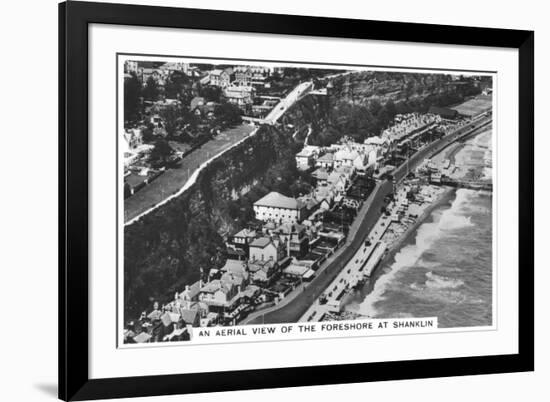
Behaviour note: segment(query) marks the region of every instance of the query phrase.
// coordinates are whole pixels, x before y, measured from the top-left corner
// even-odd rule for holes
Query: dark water
[[[484,326],[492,324],[492,193],[467,189],[454,190],[437,205],[426,220],[404,240],[400,248],[391,259],[378,268],[378,274],[354,298],[345,308],[376,318],[419,317],[437,316],[440,327]],[[483,159],[491,154],[484,137],[490,138],[490,132],[471,140],[467,146],[457,153],[457,163],[465,163],[469,169],[475,168],[489,180],[490,170],[484,166]]]

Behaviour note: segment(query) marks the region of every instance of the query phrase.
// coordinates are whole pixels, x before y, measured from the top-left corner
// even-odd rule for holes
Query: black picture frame
[[[528,31],[328,18],[130,5],[70,1],[59,5],[59,398],[66,400],[80,400],[206,392],[420,378],[528,371],[534,370],[534,65],[534,32]],[[185,28],[237,32],[264,33],[378,40],[513,48],[519,50],[519,128],[519,234],[519,353],[508,355],[452,358],[307,367],[99,379],[89,379],[88,322],[88,292],[88,229],[88,66],[88,25],[93,23],[153,27]]]

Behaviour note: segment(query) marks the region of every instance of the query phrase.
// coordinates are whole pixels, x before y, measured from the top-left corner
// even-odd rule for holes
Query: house
[[[318,147],[306,146],[298,153],[297,153],[295,157],[298,170],[308,170],[313,164],[318,153]]]
[[[319,208],[323,208],[326,204],[323,203],[323,201],[327,201],[329,208],[325,208],[329,210],[336,195],[335,191],[332,187],[327,185],[328,186],[319,186],[315,188],[314,194],[315,198],[320,202]]]
[[[189,68],[189,64],[188,63],[176,62],[167,62],[158,68],[162,71],[167,75],[170,74],[175,71],[181,72],[187,75],[188,73]]]
[[[286,246],[288,255],[292,256],[299,257],[307,253],[309,245],[309,238],[307,234],[305,226],[298,224],[290,224],[286,223],[281,225],[274,231]]]
[[[184,290],[179,294],[180,304],[183,306],[190,306],[192,302],[196,302],[199,298],[200,290],[202,286],[202,280],[198,280],[191,285],[186,285]]]
[[[361,160],[365,160],[358,152],[347,147],[346,147],[337,151],[334,155],[334,167],[347,166],[349,167],[354,166],[355,163],[361,163]]]
[[[332,168],[334,164],[334,154],[332,153],[325,153],[325,154],[318,158],[315,162],[315,166],[317,167],[321,167],[325,169],[332,169]]]
[[[156,69],[157,68],[144,67],[140,67],[138,70],[137,74],[143,85],[147,85],[146,84],[150,77],[151,78],[157,83],[161,83],[161,78],[162,80],[163,75],[160,70]]]
[[[298,223],[304,218],[305,206],[300,201],[290,197],[287,197],[277,192],[271,192],[259,200],[254,203],[253,208],[257,219],[265,222],[272,221],[278,223],[288,222],[293,223]]]
[[[254,97],[255,91],[253,87],[249,86],[229,86],[224,88],[223,95],[228,102],[238,106],[241,110],[246,111],[250,109],[252,105]]]
[[[243,287],[247,285],[249,280],[249,273],[248,268],[246,262],[238,260],[228,259],[223,267],[221,268],[222,276],[221,278],[223,279],[225,274],[229,274],[233,277],[231,281],[238,285]],[[233,278],[238,278],[236,277],[242,278],[242,281],[238,281]]]
[[[327,180],[327,186],[331,187],[336,193],[342,195],[340,194],[346,193],[345,192],[347,188],[347,181],[346,177],[342,174],[338,172],[334,172],[329,175],[329,176]]]
[[[265,236],[256,239],[250,243],[249,248],[249,259],[251,262],[258,261],[268,261],[270,260],[276,262],[284,256],[283,250],[281,250],[280,243],[276,244],[270,237]]]
[[[275,261],[271,260],[257,260],[249,263],[249,267],[251,275],[251,280],[256,284],[263,286],[269,286],[276,277],[279,272],[278,265]]]
[[[298,201],[302,203],[305,207],[306,211],[306,215],[308,215],[312,212],[318,207],[319,203],[319,202],[315,197],[315,196],[311,194],[307,194],[298,198]]]
[[[265,85],[266,79],[271,75],[271,70],[269,67],[259,66],[236,66],[233,68],[235,75],[235,84],[239,86]]]
[[[209,84],[215,86],[223,88],[230,86],[233,76],[233,71],[230,67],[225,69],[215,69],[209,72],[208,77],[209,75]]]
[[[258,233],[254,230],[249,229],[245,228],[230,237],[229,243],[237,247],[248,251],[248,247],[249,243],[253,241],[254,239],[258,237]]]
[[[238,298],[238,293],[239,291],[237,287],[232,281],[228,281],[226,277],[226,280],[218,279],[208,282],[200,291],[199,300],[208,305],[209,309],[218,310],[232,307],[236,302]]]
[[[311,173],[312,177],[316,180],[316,184],[317,186],[322,185],[326,185],[329,174],[328,171],[324,168],[319,168],[317,169]]]
[[[132,73],[137,74],[138,72],[138,62],[133,60],[126,60],[124,64],[124,72],[127,73]]]
[[[286,268],[284,269],[283,273],[287,276],[298,278],[302,278],[309,270],[310,272],[310,268],[304,265],[292,264],[291,264]]]

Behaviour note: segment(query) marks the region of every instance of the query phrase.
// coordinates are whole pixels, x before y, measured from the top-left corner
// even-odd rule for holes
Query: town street
[[[328,260],[309,284],[300,287],[285,298],[282,302],[275,306],[252,314],[241,324],[283,323],[297,322],[314,302],[324,291],[336,277],[361,246],[380,216],[381,208],[385,205],[384,198],[392,192],[393,184],[389,179],[378,183],[369,198],[371,202],[366,202],[363,207],[367,209],[363,214],[359,213],[352,227],[360,221],[354,234],[351,229],[346,243],[332,258]],[[468,135],[486,125],[492,120],[490,116],[464,126],[420,150],[409,158],[409,161],[404,163],[393,172],[394,178],[398,183],[404,178],[408,171],[415,169],[418,164],[428,157],[439,152],[448,145],[464,136]]]

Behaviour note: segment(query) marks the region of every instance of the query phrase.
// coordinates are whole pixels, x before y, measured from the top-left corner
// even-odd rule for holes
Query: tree
[[[178,71],[174,71],[167,80],[165,84],[165,96],[170,99],[175,99],[179,97],[182,101],[191,97],[190,90],[190,81],[188,76],[182,72]],[[189,91],[189,95],[187,94]]]
[[[124,120],[129,121],[133,121],[138,120],[140,102],[141,90],[141,86],[139,81],[135,73],[131,73],[131,77],[124,79]]]
[[[220,102],[221,92],[221,88],[216,86],[208,85],[210,86],[205,86],[200,88],[200,96],[204,98],[208,102],[210,101],[219,103]]]
[[[224,102],[217,108],[217,120],[228,125],[233,125],[240,124],[242,120],[241,115],[240,109],[236,106],[228,102]]]
[[[145,99],[152,101],[156,101],[160,92],[160,90],[158,84],[154,78],[150,76],[147,80],[145,88],[143,90],[143,95]]]
[[[162,117],[163,124],[169,137],[179,137],[183,132],[184,128],[187,124],[192,122],[194,116],[193,116],[186,107],[176,106],[170,106],[160,111],[161,119]]]
[[[160,139],[155,142],[155,143],[150,155],[149,160],[153,168],[157,168],[166,166],[170,161],[174,153],[174,151],[171,147],[166,140]]]

